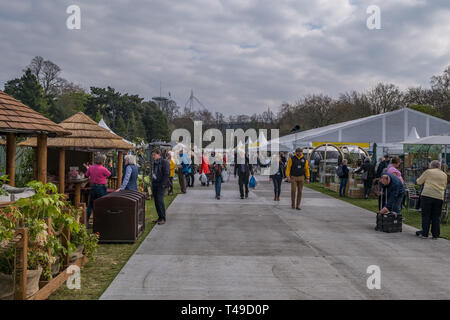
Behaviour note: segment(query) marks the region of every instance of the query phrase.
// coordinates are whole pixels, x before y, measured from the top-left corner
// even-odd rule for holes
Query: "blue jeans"
[[[102,197],[107,194],[107,190],[106,186],[102,185],[95,185],[91,187],[90,193],[90,197],[89,204],[87,210],[87,222],[89,222],[90,217],[93,210],[94,201],[97,199]]]
[[[403,199],[403,195],[394,200],[394,202],[393,206],[392,211],[396,213],[401,214]]]
[[[346,186],[347,186],[348,178],[340,178],[340,184],[339,193],[341,196],[345,196]]]
[[[165,205],[164,201],[165,189],[162,185],[154,183],[152,187],[152,192],[154,200],[156,210],[158,215],[158,219],[161,220],[166,221],[166,214]]]
[[[221,190],[222,176],[220,175],[216,175],[215,180],[215,185],[216,197],[219,197],[221,192]]]
[[[280,175],[274,175],[272,178],[274,186],[274,193],[276,197],[279,197],[281,192],[282,176]]]

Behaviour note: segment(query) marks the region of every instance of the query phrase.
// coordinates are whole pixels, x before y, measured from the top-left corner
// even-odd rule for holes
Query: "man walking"
[[[309,183],[310,173],[308,161],[304,157],[302,148],[297,148],[294,155],[289,158],[286,170],[286,175],[289,182],[291,182],[291,199],[292,209],[301,210],[300,204],[302,197],[302,191],[305,181],[306,176],[306,182]],[[297,192],[297,197],[295,196]]]
[[[440,169],[442,164],[437,160],[433,160],[430,164],[430,168],[423,173],[417,180],[416,183],[420,185],[425,184],[421,194],[422,220],[422,231],[418,231],[416,235],[422,238],[428,238],[430,227],[431,226],[432,239],[437,240],[440,235],[440,222],[445,191],[447,184],[447,174]]]
[[[239,157],[240,157],[239,161],[235,161],[234,176],[238,175],[238,179],[240,195],[241,199],[244,199],[244,188],[245,190],[245,198],[248,198],[249,189],[248,189],[250,174],[254,175],[253,174],[253,167],[249,162],[249,158],[245,153],[244,151],[240,151]],[[238,162],[245,162],[240,164]]]
[[[180,185],[181,193],[184,194],[186,193],[187,182],[186,181],[186,177],[189,173],[190,169],[189,166],[189,162],[188,158],[186,154],[184,154],[183,150],[179,150],[179,161],[180,163],[178,167],[178,176]]]
[[[156,210],[158,215],[158,219],[152,222],[160,224],[165,224],[166,220],[165,206],[164,201],[165,190],[168,186],[170,173],[170,167],[169,162],[161,157],[161,152],[158,148],[152,151],[152,156],[154,160],[152,179],[152,192],[154,199]]]

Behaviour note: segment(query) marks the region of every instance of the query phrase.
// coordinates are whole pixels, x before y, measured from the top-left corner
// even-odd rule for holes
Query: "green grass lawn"
[[[328,195],[335,198],[349,203],[376,213],[379,212],[377,199],[354,199],[346,197],[345,198],[339,197],[339,194],[324,187],[322,183],[308,183],[306,186],[312,189]],[[415,211],[410,209],[408,213],[406,211],[406,207],[402,211],[404,219],[403,223],[421,229],[421,215],[420,211]],[[441,237],[450,240],[450,224],[441,224]]]
[[[81,290],[71,290],[64,284],[48,298],[51,300],[97,300],[107,288],[139,246],[151,230],[155,224],[151,221],[156,219],[157,215],[153,200],[146,201],[146,227],[143,234],[134,244],[100,244],[98,249],[94,256],[94,259],[90,260],[81,270]],[[174,181],[174,195],[165,197],[166,208],[168,207],[180,190],[178,180]]]

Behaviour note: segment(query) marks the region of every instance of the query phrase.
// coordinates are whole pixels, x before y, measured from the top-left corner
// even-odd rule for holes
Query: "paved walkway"
[[[304,190],[303,211],[298,211],[290,209],[289,184],[283,183],[281,201],[277,203],[273,201],[272,185],[261,181],[246,201],[239,198],[237,182],[232,180],[222,185],[222,200],[215,201],[213,187],[197,186],[184,195],[178,195],[167,211],[167,224],[154,228],[100,299],[450,299],[450,242],[446,240],[422,240],[415,237],[413,228],[405,226],[403,233],[388,234],[374,231],[375,214],[309,189]],[[378,265],[381,269],[381,290],[368,290],[366,283],[369,276],[366,272],[369,265]],[[268,179],[260,176],[259,181]]]

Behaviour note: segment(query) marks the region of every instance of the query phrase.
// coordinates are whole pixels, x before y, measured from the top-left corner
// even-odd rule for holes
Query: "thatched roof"
[[[78,112],[78,113],[63,121],[59,124],[65,129],[73,134],[69,136],[65,137],[48,138],[48,147],[54,147],[72,149],[94,150],[99,149],[113,149],[126,150],[134,148],[131,144],[124,142],[121,137],[108,131],[100,126],[94,121],[82,112]],[[31,138],[19,144],[19,146],[23,146],[36,147],[36,138]]]
[[[39,113],[0,90],[0,133],[6,133],[10,132],[17,133],[33,134],[44,133],[50,136],[55,135],[60,136],[70,134],[70,133],[66,131],[59,125],[48,119]]]

